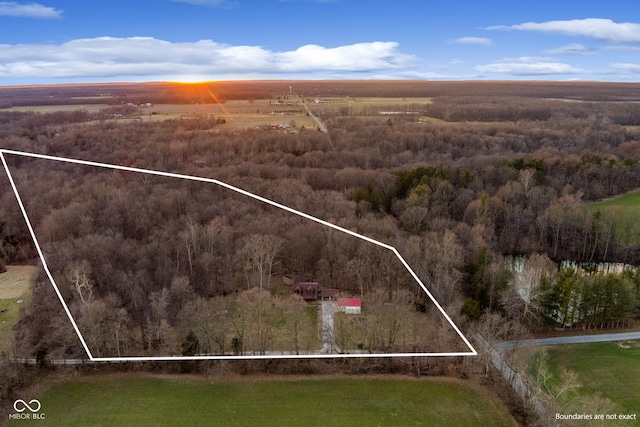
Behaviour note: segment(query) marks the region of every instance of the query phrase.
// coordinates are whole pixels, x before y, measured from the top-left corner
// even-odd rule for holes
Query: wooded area
[[[640,98],[640,87],[633,84],[557,83],[401,83],[396,84],[301,82],[295,85],[310,95],[407,97],[399,114],[381,115],[389,107],[372,105],[362,109],[324,105],[315,112],[328,127],[328,134],[300,127],[291,132],[252,128],[230,129],[214,117],[152,122],[113,120],[84,111],[38,114],[0,111],[0,146],[11,149],[217,179],[396,247],[459,326],[484,330],[498,324],[487,316],[498,316],[509,331],[493,335],[505,337],[550,325],[617,324],[639,315],[640,276],[633,270],[622,275],[584,274],[557,267],[557,261],[640,263],[640,224],[628,221],[622,234],[616,214],[586,210],[583,204],[640,188],[640,104],[627,100]],[[9,163],[53,272],[58,273],[63,294],[98,355],[181,354],[283,350],[298,352],[319,346],[305,304],[280,289],[274,275],[288,274],[298,280],[313,280],[365,299],[364,310],[380,307],[378,321],[339,320],[345,345],[368,351],[423,349],[441,340],[451,345],[428,301],[404,269],[381,249],[357,243],[345,236],[212,186],[8,155]],[[16,329],[16,353],[27,356],[43,351],[53,356],[82,356],[81,348],[44,275],[39,277],[30,304]],[[7,180],[1,179],[2,257],[4,263],[30,263],[37,258]],[[234,94],[228,87],[215,98],[286,95],[287,82],[262,83],[261,87],[250,85]],[[127,96],[157,102],[157,86],[138,85]],[[185,86],[184,102],[205,102],[204,85]],[[514,272],[511,256],[528,256],[523,272]],[[312,326],[299,336],[294,313]],[[409,95],[433,98],[430,102],[414,103]],[[242,317],[251,303],[257,307]]]

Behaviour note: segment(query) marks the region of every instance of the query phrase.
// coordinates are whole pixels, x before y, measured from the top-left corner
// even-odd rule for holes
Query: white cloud
[[[234,7],[238,4],[234,1],[226,0],[173,0],[171,1],[185,3],[202,6],[211,7],[219,7],[223,8],[230,7]]]
[[[583,36],[614,43],[640,43],[640,24],[628,22],[622,23],[617,23],[609,19],[593,18],[586,19],[564,20],[550,21],[537,23],[535,22],[530,22],[509,26],[499,25],[487,27],[486,30],[511,30],[534,31],[550,33],[557,33],[575,36]]]
[[[607,51],[622,52],[640,52],[640,47],[634,46],[605,46],[600,49]]]
[[[442,71],[459,70],[465,63],[464,61],[457,59],[453,59],[445,63],[434,63],[426,65],[426,68],[434,70]]]
[[[483,73],[493,73],[515,75],[519,76],[536,75],[569,74],[577,74],[586,72],[586,70],[580,69],[567,64],[554,62],[551,58],[543,57],[521,57],[517,58],[508,58],[486,65],[480,65],[475,67],[476,70]]]
[[[6,2],[2,1],[0,4],[0,16],[28,17],[33,18],[41,18],[48,19],[61,17],[62,11],[54,8],[35,3],[27,4],[21,4],[14,2]]]
[[[616,64],[611,64],[611,67],[618,71],[629,73],[640,73],[640,64],[626,63],[614,63]]]
[[[545,53],[549,54],[562,55],[589,55],[594,53],[583,45],[577,43],[573,43],[568,45],[559,47],[554,49],[545,50]]]
[[[466,44],[482,45],[489,46],[493,44],[491,40],[489,38],[481,37],[462,37],[460,38],[459,38],[454,41],[455,43]]]
[[[447,80],[456,79],[459,77],[457,75],[449,74],[444,74],[432,72],[406,71],[402,71],[389,77],[392,79],[398,79],[421,80],[429,80],[434,79]]]
[[[340,70],[359,71],[390,69],[397,69],[406,67],[413,58],[412,56],[396,53],[397,43],[393,42],[373,42],[371,43],[360,43],[332,48],[327,48],[316,45],[305,45],[294,51],[275,53],[273,57],[277,68],[282,71],[299,71],[327,70],[342,71]]]
[[[78,39],[59,45],[0,45],[0,77],[9,78],[82,78],[130,76],[151,76],[173,78],[181,75],[214,78],[232,75],[243,77],[267,76],[281,74],[325,72],[372,72],[388,70],[402,70],[408,68],[414,57],[397,52],[398,43],[392,42],[361,43],[330,48],[316,45],[306,45],[292,51],[276,52],[257,46],[234,46],[207,40],[193,42],[175,43],[148,37],[114,38],[110,36],[87,39]]]

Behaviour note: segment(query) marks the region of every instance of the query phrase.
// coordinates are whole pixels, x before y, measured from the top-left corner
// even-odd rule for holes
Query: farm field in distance
[[[270,426],[294,425],[317,426],[396,426],[401,425],[474,426],[478,425],[511,426],[515,423],[499,400],[468,383],[457,380],[444,379],[370,378],[281,378],[277,379],[237,377],[233,379],[211,380],[205,378],[130,374],[87,376],[57,385],[39,397],[46,418],[39,425],[93,426],[141,425],[214,425],[237,426],[255,425]],[[20,425],[20,421],[15,421],[8,426]]]
[[[294,130],[303,126],[312,129],[316,127],[316,123],[307,115],[303,105],[292,95],[282,94],[282,96],[267,99],[229,100],[222,103],[139,104],[129,112],[122,114],[112,112],[120,106],[116,104],[90,104],[85,105],[71,104],[18,106],[5,109],[6,111],[42,113],[81,111],[92,114],[103,112],[107,115],[101,119],[124,121],[132,120],[145,121],[156,121],[180,119],[208,118],[225,120],[225,127],[243,128],[285,123],[290,125],[289,129]],[[367,97],[331,97],[323,98],[312,96],[304,99],[307,105],[315,112],[320,114],[338,109],[365,117],[377,117],[405,113],[414,105],[431,103],[431,98]],[[73,97],[74,103],[81,99],[91,101],[94,97]],[[432,117],[425,120],[437,120]],[[103,100],[102,96],[95,99]],[[378,112],[382,107],[385,111]]]
[[[81,105],[69,104],[71,105],[63,104],[59,105],[42,105],[24,106],[12,107],[5,110],[11,112],[29,112],[47,114],[45,113],[61,112],[69,112],[79,110],[83,110],[90,113],[96,113],[110,106],[107,104],[93,104]]]

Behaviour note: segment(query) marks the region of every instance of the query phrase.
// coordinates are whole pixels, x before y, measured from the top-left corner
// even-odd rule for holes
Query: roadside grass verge
[[[85,377],[61,384],[39,397],[46,419],[38,425],[93,426],[139,425],[170,426],[184,425],[249,426],[386,426],[412,425],[417,426],[513,426],[514,422],[502,404],[474,385],[457,380],[436,379],[360,378],[268,379],[242,378],[235,380],[212,380],[190,377],[152,377],[135,374],[123,375]]]
[[[546,352],[546,363],[550,377],[547,383],[553,392],[557,392],[562,383],[561,377],[563,372],[576,372],[579,386],[572,394],[580,400],[593,403],[600,397],[608,399],[615,405],[618,413],[635,414],[640,415],[640,381],[638,381],[638,370],[640,366],[640,341],[623,341],[555,346],[548,347],[531,352],[525,349],[524,357],[528,358],[529,374],[536,376],[535,367],[543,352]],[[580,409],[588,413],[594,408],[584,407]]]

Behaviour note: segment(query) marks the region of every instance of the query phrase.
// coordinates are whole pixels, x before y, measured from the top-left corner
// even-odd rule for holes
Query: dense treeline
[[[625,102],[570,102],[559,100],[534,99],[522,97],[496,97],[490,100],[480,97],[476,98],[460,97],[446,97],[436,98],[433,103],[427,104],[419,110],[422,114],[448,121],[479,121],[483,122],[498,121],[509,121],[516,122],[522,120],[544,121],[556,117],[578,119],[587,119],[587,130],[599,130],[612,123],[623,125],[640,125],[640,104]]]
[[[314,279],[345,294],[364,296],[370,315],[385,313],[384,298],[373,299],[368,295],[391,295],[404,291],[403,306],[384,321],[361,320],[352,328],[343,328],[331,339],[341,343],[354,342],[346,336],[361,336],[347,351],[367,349],[371,351],[406,351],[408,345],[415,351],[425,346],[424,337],[429,327],[415,327],[417,321],[427,325],[425,314],[410,316],[414,302],[424,306],[426,297],[393,254],[362,241],[257,202],[218,186],[39,160],[23,159],[9,155],[22,177],[17,185],[50,269],[94,356],[204,353],[264,354],[268,351],[317,352],[322,345],[312,346],[318,326],[305,320],[305,302],[290,299],[291,290],[272,284],[272,272],[286,273],[297,281]],[[25,345],[20,351],[33,352],[44,348],[49,355],[67,356],[69,347],[40,323],[45,312],[59,320],[48,324],[56,327],[65,321],[63,312],[55,313],[56,299],[39,299],[25,315],[19,341]],[[354,203],[345,199],[332,210],[346,227],[356,230]],[[387,241],[393,240],[392,229],[376,220],[367,223],[365,234]],[[372,331],[375,324],[387,330],[382,344]],[[291,326],[292,313],[300,313],[297,327]],[[45,292],[50,287],[41,279],[37,292]],[[402,335],[402,349],[396,341],[395,335]],[[334,196],[327,194],[325,205]],[[422,337],[413,338],[420,329]],[[43,304],[52,309],[43,312]],[[379,308],[372,312],[376,300]]]
[[[634,314],[638,292],[638,279],[637,272],[628,272],[624,274],[599,274],[588,276],[581,275],[575,268],[567,268],[560,271],[556,281],[552,283],[543,283],[540,303],[542,311],[548,320],[555,321],[563,325],[572,326],[576,324],[580,324],[589,329],[628,319]]]
[[[444,96],[435,98],[429,103],[413,103],[409,101],[401,106],[375,105],[353,106],[349,107],[325,108],[324,110],[340,116],[359,115],[364,116],[397,114],[407,121],[417,121],[422,115],[449,122],[497,122],[544,121],[555,118],[584,120],[588,130],[598,130],[610,124],[629,125],[640,125],[640,105],[636,103],[622,102],[568,102],[567,100],[541,99],[519,96],[494,96],[490,98],[479,96],[475,97],[463,96]],[[494,135],[498,130],[489,128]]]
[[[434,296],[454,314],[464,313],[466,319],[479,319],[488,309],[527,326],[542,325],[545,318],[561,323],[558,293],[564,284],[566,273],[533,274],[526,280],[528,288],[520,283],[503,256],[542,254],[553,260],[640,262],[637,225],[631,221],[620,234],[618,217],[585,210],[582,204],[640,187],[640,136],[634,127],[640,116],[633,103],[574,103],[516,97],[500,92],[501,98],[451,97],[413,107],[421,113],[389,117],[351,116],[349,111],[322,112],[330,134],[301,129],[296,133],[269,132],[261,129],[229,130],[209,119],[125,123],[99,119],[89,122],[71,112],[54,115],[0,113],[2,144],[4,148],[215,178],[397,247]],[[124,335],[114,338],[97,329],[91,334],[103,353],[157,354],[168,348],[192,352],[196,342],[200,351],[220,351],[211,332],[186,324],[183,311],[218,301],[232,314],[238,297],[254,289],[271,289],[272,274],[290,274],[298,280],[314,280],[355,295],[371,295],[382,289],[390,302],[399,290],[409,291],[412,306],[423,309],[427,300],[399,263],[380,248],[354,243],[352,239],[257,203],[246,203],[243,198],[213,186],[8,156],[33,221],[50,256],[51,268],[61,273],[65,296],[79,318],[118,324]],[[64,339],[50,329],[65,322],[43,277],[39,279],[31,307],[19,327],[25,353],[43,349],[64,355],[79,352],[71,334]],[[20,263],[34,254],[6,181],[2,181],[3,260]],[[622,288],[630,305],[595,307],[592,296],[580,299],[581,322],[611,322],[635,315],[638,286],[614,285],[615,279],[589,279],[581,289]],[[359,348],[393,349],[393,345],[365,332],[371,324],[346,325],[344,341]],[[603,84],[582,97],[608,99],[622,95]],[[572,86],[524,87],[553,99]],[[240,332],[225,328],[224,351],[232,351]]]
[[[640,99],[640,88],[634,83],[554,82],[510,82],[506,81],[478,82],[406,81],[225,81],[187,84],[166,82],[145,83],[82,84],[59,86],[20,86],[0,88],[0,109],[15,106],[40,105],[71,105],[139,103],[216,103],[234,99],[257,99],[278,96],[288,92],[290,86],[295,93],[304,96],[399,97],[469,97],[484,101],[488,97],[514,97],[562,99],[588,101],[636,101]]]

